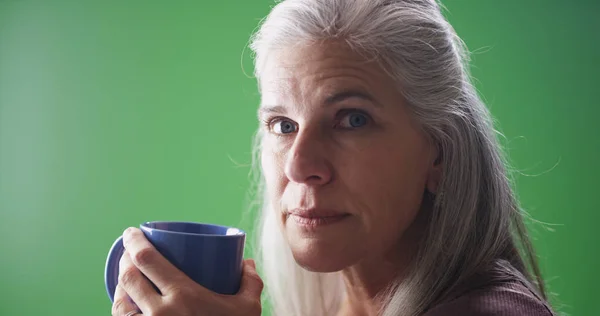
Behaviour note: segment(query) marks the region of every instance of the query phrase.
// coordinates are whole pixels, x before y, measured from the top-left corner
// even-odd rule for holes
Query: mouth
[[[316,228],[331,225],[342,221],[348,218],[352,214],[329,210],[315,209],[295,209],[288,212],[288,218],[292,219],[297,225],[307,228]]]

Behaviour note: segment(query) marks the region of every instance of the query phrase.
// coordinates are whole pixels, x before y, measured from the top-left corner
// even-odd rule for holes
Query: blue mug
[[[164,222],[144,222],[140,227],[145,236],[164,257],[193,280],[204,287],[214,292],[222,294],[236,294],[239,289],[241,278],[246,233],[244,231],[230,227],[208,224],[185,222]],[[121,236],[113,244],[108,255],[105,268],[105,285],[110,300],[114,302],[114,295],[118,281],[120,257],[125,253]]]

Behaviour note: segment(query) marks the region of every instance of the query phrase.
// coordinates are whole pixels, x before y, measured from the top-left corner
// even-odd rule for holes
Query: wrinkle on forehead
[[[334,43],[320,45],[328,45],[327,49],[322,49],[322,46],[313,46],[320,44],[305,45],[287,49],[281,49],[272,53],[264,71],[261,83],[262,105],[277,105],[289,103],[299,104],[305,104],[312,98],[325,98],[330,92],[345,88],[350,88],[366,90],[369,92],[375,89],[375,85],[380,84],[382,80],[388,79],[375,62],[367,60],[359,54],[353,52],[346,45]]]

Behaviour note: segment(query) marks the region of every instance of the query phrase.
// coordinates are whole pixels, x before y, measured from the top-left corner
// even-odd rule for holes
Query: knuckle
[[[181,286],[174,284],[169,286],[168,285],[165,289],[165,292],[168,292],[170,297],[174,300],[177,301],[182,299],[185,295],[184,290]]]
[[[137,269],[133,268],[127,268],[120,273],[118,279],[118,283],[126,285],[130,285],[130,284],[134,283],[135,278],[139,275]]]
[[[195,301],[197,302],[204,301],[204,297],[197,295],[199,293],[192,293],[189,289],[179,286],[175,285],[165,289],[165,292],[169,294],[164,301],[164,306],[177,306],[181,307],[185,305],[181,302],[188,302]]]
[[[257,273],[253,273],[249,275],[249,276],[256,285],[256,286],[260,289],[261,293],[264,288],[264,282],[261,278]]]
[[[264,282],[258,275],[257,277],[257,287],[259,288],[260,292],[262,292],[264,288]]]
[[[153,260],[155,255],[155,252],[150,248],[142,248],[141,250],[137,252],[132,256],[132,260],[136,266],[146,266],[150,264]]]
[[[112,306],[111,313],[112,316],[119,316],[124,310],[126,303],[123,299],[117,299],[119,300],[115,300]]]

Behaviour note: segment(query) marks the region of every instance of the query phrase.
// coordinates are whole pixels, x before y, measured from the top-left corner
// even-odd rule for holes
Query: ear
[[[429,192],[433,194],[436,194],[443,172],[442,167],[442,154],[440,150],[436,150],[436,156],[437,156],[430,167],[426,184],[426,187]]]

